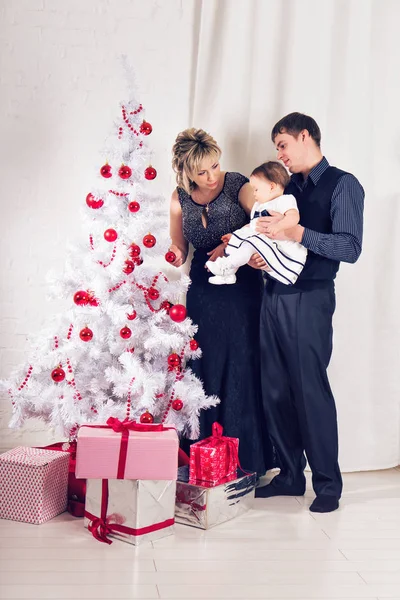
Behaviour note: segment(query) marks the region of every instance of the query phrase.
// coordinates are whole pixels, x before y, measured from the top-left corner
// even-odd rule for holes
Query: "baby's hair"
[[[262,177],[280,186],[284,189],[289,184],[290,178],[285,168],[279,162],[273,161],[268,161],[255,168],[250,175],[253,176]]]

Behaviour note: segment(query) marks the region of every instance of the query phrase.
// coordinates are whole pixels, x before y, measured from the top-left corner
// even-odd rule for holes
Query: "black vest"
[[[309,179],[306,187],[302,192],[292,180],[285,189],[285,194],[293,194],[296,198],[300,215],[300,224],[306,228],[322,233],[332,233],[331,204],[332,196],[339,180],[346,172],[331,166],[324,171],[316,185]],[[308,250],[308,254],[305,266],[293,288],[304,289],[332,281],[335,277],[339,267],[339,261],[327,259]]]

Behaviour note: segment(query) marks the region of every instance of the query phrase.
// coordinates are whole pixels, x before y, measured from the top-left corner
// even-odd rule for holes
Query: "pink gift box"
[[[236,479],[237,469],[239,465],[238,456],[238,452],[239,438],[226,437],[222,435],[223,429],[218,423],[213,423],[212,432],[212,436],[191,445],[190,450],[189,483],[210,487],[232,480]]]
[[[48,520],[65,511],[67,507],[67,492],[69,469],[69,454],[62,452],[52,451],[36,448],[18,447],[0,455],[0,518],[39,524]]]
[[[78,433],[76,463],[76,477],[90,479],[127,479],[150,480],[177,480],[179,442],[175,428],[164,428],[160,425],[147,425],[142,428],[140,424],[134,424],[137,429],[121,431],[114,431],[111,427],[103,426],[81,426]],[[126,454],[122,471],[121,470],[121,452],[123,448],[123,435],[127,436],[125,446]]]

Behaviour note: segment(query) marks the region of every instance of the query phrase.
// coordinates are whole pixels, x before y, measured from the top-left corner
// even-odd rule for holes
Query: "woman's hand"
[[[217,258],[225,256],[224,255],[225,245],[226,244],[222,243],[213,250],[207,253],[208,257],[209,255],[209,260],[214,262]]]
[[[175,245],[173,244],[169,247],[169,251],[173,252],[176,256],[175,260],[171,263],[169,263],[173,266],[178,267],[182,266],[186,260],[187,255]]]

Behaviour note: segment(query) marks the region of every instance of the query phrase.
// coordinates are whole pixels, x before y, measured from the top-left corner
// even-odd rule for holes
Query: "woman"
[[[191,284],[187,296],[187,314],[198,327],[197,340],[202,350],[202,358],[193,362],[190,367],[203,382],[206,393],[219,396],[221,404],[200,413],[200,439],[211,435],[212,422],[217,421],[223,426],[225,435],[239,438],[239,456],[243,468],[254,471],[261,477],[272,464],[272,453],[268,439],[263,440],[262,433],[266,431],[262,419],[259,364],[259,320],[262,292],[262,273],[246,265],[237,270],[237,284],[230,286],[215,286],[208,282],[210,274],[204,264],[223,255],[225,249],[220,237],[246,224],[254,202],[253,193],[247,178],[238,173],[221,171],[220,162],[221,151],[214,139],[203,130],[191,128],[182,132],[177,136],[172,152],[173,156],[172,165],[176,174],[177,186],[171,197],[170,224],[171,250],[177,255],[173,265],[179,267],[186,261],[189,242],[195,249],[190,271]]]

